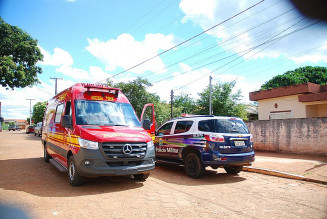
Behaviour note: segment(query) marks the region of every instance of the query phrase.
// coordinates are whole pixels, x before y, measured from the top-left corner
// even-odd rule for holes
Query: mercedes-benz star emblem
[[[131,154],[132,150],[132,146],[129,144],[125,144],[123,148],[123,153],[126,154]]]

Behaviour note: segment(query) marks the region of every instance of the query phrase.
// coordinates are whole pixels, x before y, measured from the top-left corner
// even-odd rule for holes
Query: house
[[[305,84],[300,84],[266,90],[251,92],[249,96],[251,101],[258,101],[258,108],[259,120],[283,119],[298,118],[304,118],[327,117],[327,85],[319,85],[312,83],[303,83]]]
[[[23,119],[5,119],[4,121],[4,125],[3,129],[7,129],[7,128],[11,122],[12,123],[13,123],[20,127],[21,130],[26,129],[26,125],[28,125],[27,121]]]

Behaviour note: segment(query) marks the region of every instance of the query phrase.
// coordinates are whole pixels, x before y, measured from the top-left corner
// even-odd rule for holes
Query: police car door
[[[171,131],[174,122],[168,122],[159,128],[156,132],[155,140],[156,152],[156,157],[170,158],[170,153],[166,150],[170,147],[170,143],[169,139],[171,136]]]
[[[191,120],[184,120],[180,121],[177,121],[173,131],[173,135],[171,139],[170,140],[171,144],[170,153],[171,158],[178,158],[180,153],[181,153],[183,148],[189,145],[190,145],[190,140],[193,136],[193,135],[190,130],[193,124],[193,121]]]

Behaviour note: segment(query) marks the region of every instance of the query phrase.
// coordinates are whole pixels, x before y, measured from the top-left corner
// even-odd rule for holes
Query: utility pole
[[[171,118],[173,118],[173,102],[174,94],[173,90],[171,90]]]
[[[30,127],[32,124],[31,111],[31,101],[36,99],[25,99],[30,101]]]
[[[57,93],[57,80],[62,80],[62,78],[50,77],[50,79],[54,79],[55,81],[55,96]]]
[[[212,76],[209,76],[209,115],[212,115],[212,85],[211,84],[212,80]]]

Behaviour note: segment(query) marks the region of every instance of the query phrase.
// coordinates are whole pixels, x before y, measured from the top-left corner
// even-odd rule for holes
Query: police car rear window
[[[221,119],[220,119],[211,119],[209,120],[205,120],[199,121],[198,126],[198,130],[201,131],[205,132],[224,133],[230,133],[245,134],[249,133],[249,132],[242,120]]]
[[[185,132],[189,131],[193,123],[193,121],[178,121],[176,124],[175,131],[174,129],[174,134],[184,133]]]

